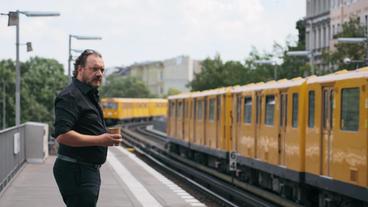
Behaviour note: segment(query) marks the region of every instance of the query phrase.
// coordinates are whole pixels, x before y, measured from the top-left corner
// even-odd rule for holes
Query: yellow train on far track
[[[167,111],[167,99],[160,99],[138,98],[102,98],[101,101],[103,112],[104,118],[107,125],[112,125],[120,122],[144,119],[151,119],[154,117],[166,117]]]

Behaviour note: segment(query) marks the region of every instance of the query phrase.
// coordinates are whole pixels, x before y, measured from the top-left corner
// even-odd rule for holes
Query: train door
[[[332,87],[324,87],[322,90],[322,127],[321,125],[322,133],[322,137],[320,140],[320,155],[321,153],[320,174],[323,175],[330,176],[330,170],[332,142],[333,117],[334,101],[334,88]]]
[[[185,102],[184,109],[184,115],[185,113],[184,118],[185,116],[184,121],[184,140],[189,142],[190,140],[190,113],[191,107],[189,99],[184,99],[184,104]]]
[[[221,128],[222,124],[221,113],[221,95],[217,95],[216,98],[216,108],[215,106],[216,114],[215,118],[216,120],[216,146],[214,147],[219,148],[221,146],[222,146],[220,142],[222,139],[222,132]]]
[[[204,114],[203,113],[203,117],[202,119],[203,121],[202,128],[203,126],[202,131],[202,144],[204,145],[208,145],[207,136],[206,128],[208,121],[208,115],[207,110],[208,112],[207,96],[206,98],[205,96],[202,104],[203,108],[203,110],[202,110]]]
[[[171,112],[172,120],[171,118],[172,122],[171,120],[172,125],[171,129],[172,129],[171,133],[173,137],[176,137],[176,123],[177,119],[176,114],[176,100],[174,99],[171,103]],[[128,107],[131,108],[133,107]]]
[[[278,141],[278,156],[279,154],[278,163],[280,165],[285,165],[285,140],[287,124],[288,100],[288,95],[286,92],[282,92],[280,98],[280,116]]]
[[[241,94],[238,94],[236,98],[236,111],[235,120],[236,124],[234,125],[236,128],[236,137],[234,137],[235,145],[233,148],[235,150],[238,152],[239,152],[239,142],[241,138],[241,128],[242,122],[241,120],[242,98]]]
[[[256,110],[256,115],[255,132],[255,148],[254,150],[255,154],[255,158],[259,157],[258,156],[258,140],[260,133],[262,118],[261,120],[262,104],[262,96],[261,92],[256,92],[256,106],[255,104]]]
[[[197,99],[194,98],[192,101],[193,106],[192,111],[192,125],[193,123],[192,128],[192,143],[196,143],[196,129],[197,131],[196,125],[196,121],[197,117],[196,113],[197,109]]]
[[[180,139],[183,139],[183,111],[182,113],[183,107],[183,102],[182,100],[178,100],[177,103],[176,113],[177,119],[177,124],[176,128],[178,130],[176,130],[177,132],[176,137]]]
[[[185,140],[186,138],[186,132],[185,128],[186,118],[186,109],[187,111],[186,107],[187,109],[186,103],[184,98],[182,101],[182,108],[183,106],[182,113],[182,139]]]
[[[217,134],[216,136],[217,130],[216,117],[216,109],[215,111],[216,105],[216,98],[214,97],[208,97],[207,107],[207,111],[206,109],[208,115],[206,119],[206,128],[205,126],[206,133],[206,137],[205,135],[206,141],[206,145],[209,147],[213,148],[216,146],[216,142]]]

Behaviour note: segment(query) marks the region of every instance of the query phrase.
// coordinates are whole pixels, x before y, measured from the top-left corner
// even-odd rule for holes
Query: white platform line
[[[114,147],[126,155],[133,160],[139,165],[156,178],[160,181],[165,184],[179,196],[181,197],[181,195],[189,195],[188,193],[171,181],[162,175],[154,169],[138,158],[137,159],[136,155],[121,147]],[[195,204],[193,205],[206,206],[200,202],[197,200],[196,200],[190,205]],[[185,201],[190,203],[191,202],[184,198],[181,198]]]
[[[153,197],[141,183],[126,169],[111,152],[109,152],[107,158],[108,161],[112,167],[122,180],[125,183],[136,198],[144,207],[162,207],[160,203]]]

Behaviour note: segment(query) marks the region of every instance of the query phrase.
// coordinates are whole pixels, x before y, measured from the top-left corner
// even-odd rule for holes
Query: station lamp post
[[[69,34],[69,39],[68,56],[68,73],[69,83],[71,80],[71,66],[72,56],[71,51],[75,51],[79,52],[79,50],[76,50],[72,49],[71,45],[72,43],[72,38],[76,39],[77,40],[102,40],[102,38],[98,36],[87,36],[75,35]]]
[[[274,80],[277,80],[277,65],[276,61],[270,60],[257,60],[253,63],[260,65],[271,65],[273,67],[274,71]]]
[[[304,57],[308,57],[310,62],[311,72],[313,76],[315,73],[314,62],[313,58],[314,60],[313,53],[310,51],[288,51],[286,54],[289,56]]]
[[[6,15],[9,17],[8,22],[8,26],[16,26],[16,95],[16,126],[20,126],[20,85],[21,75],[20,70],[19,49],[19,44],[20,46],[19,39],[19,32],[20,28],[19,23],[19,14],[22,14],[28,17],[45,17],[56,16],[60,16],[60,13],[56,12],[46,12],[26,11],[22,11],[16,10],[18,11],[13,11],[6,14],[2,13],[0,14],[2,15]]]
[[[340,43],[357,44],[365,44],[366,48],[366,56],[364,61],[363,61],[367,66],[368,64],[368,38],[364,37],[353,37],[349,38],[337,38],[337,41]],[[351,60],[349,61],[344,59],[344,62],[351,62]],[[345,58],[348,59],[350,58]],[[359,61],[354,61],[357,62]]]

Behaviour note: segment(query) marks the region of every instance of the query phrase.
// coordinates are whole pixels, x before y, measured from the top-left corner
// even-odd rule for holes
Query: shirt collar
[[[92,92],[96,93],[97,91],[97,89],[95,89],[92,87],[82,82],[75,78],[72,79],[74,85],[75,84],[80,90],[83,94],[89,94],[87,93]]]

